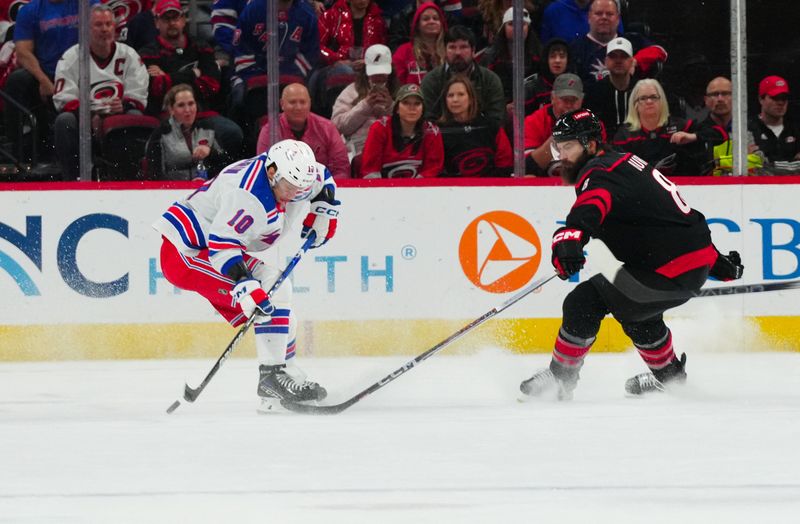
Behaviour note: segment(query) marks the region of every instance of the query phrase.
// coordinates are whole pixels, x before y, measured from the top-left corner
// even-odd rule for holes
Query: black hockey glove
[[[741,257],[737,251],[730,251],[727,256],[719,253],[717,260],[710,270],[709,276],[721,281],[727,281],[741,279],[744,267],[741,263]]]
[[[583,267],[586,261],[583,251],[584,241],[584,232],[578,229],[564,227],[557,229],[553,236],[552,251],[552,263],[561,279],[566,280],[572,275],[580,271]]]

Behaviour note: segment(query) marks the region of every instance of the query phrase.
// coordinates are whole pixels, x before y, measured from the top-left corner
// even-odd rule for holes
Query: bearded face
[[[573,185],[577,182],[578,175],[581,169],[589,160],[590,154],[581,142],[577,140],[569,140],[564,142],[560,142],[556,144],[559,152],[561,165],[561,178],[566,184]]]

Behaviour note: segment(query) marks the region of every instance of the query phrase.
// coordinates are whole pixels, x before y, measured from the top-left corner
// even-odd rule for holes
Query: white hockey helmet
[[[267,168],[274,166],[276,171],[272,184],[277,183],[280,179],[285,179],[294,186],[300,189],[306,189],[312,185],[317,178],[316,160],[312,149],[305,142],[289,139],[276,142],[268,151],[265,163]]]

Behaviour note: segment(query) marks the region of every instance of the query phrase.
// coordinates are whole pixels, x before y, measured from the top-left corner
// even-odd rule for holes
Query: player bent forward
[[[575,187],[577,198],[566,218],[566,225],[554,232],[552,248],[552,262],[560,278],[566,279],[580,270],[586,261],[582,250],[591,237],[602,240],[630,274],[644,285],[661,290],[698,290],[710,275],[721,280],[740,279],[743,269],[738,252],[732,252],[727,256],[721,255],[712,243],[709,229],[703,214],[687,205],[680,196],[675,185],[645,161],[632,154],[606,150],[601,141],[601,126],[596,116],[589,110],[578,110],[563,115],[554,125],[553,138],[560,153],[562,180]],[[634,395],[663,389],[667,384],[685,381],[685,353],[678,359],[673,349],[671,332],[663,321],[663,312],[684,303],[687,299],[644,304],[636,303],[622,294],[601,275],[595,276],[579,284],[566,296],[563,305],[563,317],[549,368],[539,371],[519,385],[522,392],[531,396],[538,396],[549,390],[556,390],[560,400],[571,400],[586,355],[594,342],[603,318],[611,312],[632,341],[651,372],[638,375],[625,383],[627,393]]]
[[[189,196],[173,204],[153,226],[164,236],[160,256],[162,270],[167,280],[179,288],[200,293],[235,328],[255,314],[254,327],[260,374],[257,392],[262,399],[262,411],[278,405],[278,400],[309,401],[325,399],[326,391],[318,384],[307,380],[300,369],[292,364],[295,351],[296,320],[291,306],[292,288],[287,281],[270,296],[266,292],[281,273],[277,263],[268,264],[248,254],[269,250],[304,208],[304,201],[311,200],[311,209],[303,223],[303,238],[313,230],[317,235],[311,247],[319,247],[332,237],[336,230],[339,202],[334,197],[336,186],[330,172],[316,160],[308,144],[293,140],[283,140],[272,146],[267,153],[232,164]]]

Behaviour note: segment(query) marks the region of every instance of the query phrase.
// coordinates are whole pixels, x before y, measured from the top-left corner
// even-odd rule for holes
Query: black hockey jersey
[[[566,219],[566,227],[579,229],[604,242],[617,259],[632,268],[655,272],[669,278],[675,278],[689,271],[705,266],[712,266],[717,256],[704,215],[688,206],[680,196],[676,185],[642,159],[630,153],[601,152],[581,169],[575,189],[577,198]]]

